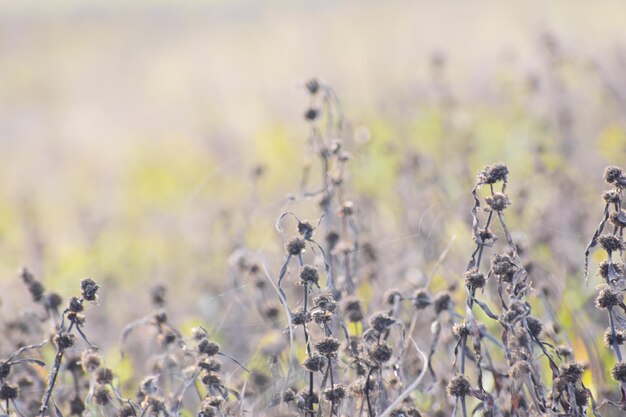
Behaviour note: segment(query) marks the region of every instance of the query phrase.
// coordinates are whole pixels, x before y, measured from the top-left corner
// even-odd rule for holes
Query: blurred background
[[[439,270],[434,285],[442,288],[459,280],[473,246],[469,226],[470,192],[477,168],[502,160],[511,167],[512,227],[526,244],[540,272],[534,279],[538,288],[547,287],[571,301],[564,309],[588,305],[596,290],[582,286],[583,249],[602,214],[602,169],[608,164],[623,165],[626,147],[626,49],[623,18],[626,8],[622,1],[501,2],[409,1],[210,1],[46,1],[2,2],[0,12],[0,291],[14,297],[3,297],[3,311],[30,304],[30,297],[16,278],[20,265],[28,266],[45,284],[65,297],[75,293],[79,280],[90,275],[103,284],[103,300],[119,298],[134,303],[119,303],[107,323],[113,326],[138,316],[137,307],[150,301],[144,290],[155,282],[165,282],[182,319],[210,320],[220,307],[219,293],[242,290],[231,281],[232,254],[242,250],[265,254],[270,270],[281,265],[283,237],[273,229],[277,216],[286,208],[312,219],[320,213],[314,203],[290,203],[289,194],[298,192],[309,127],[303,116],[309,104],[305,84],[313,76],[332,87],[340,99],[351,136],[344,138],[354,159],[349,163],[349,192],[359,208],[365,238],[397,262],[382,269],[399,281],[430,269],[444,248],[451,244],[448,263]],[[229,324],[238,329],[246,323],[239,316]]]

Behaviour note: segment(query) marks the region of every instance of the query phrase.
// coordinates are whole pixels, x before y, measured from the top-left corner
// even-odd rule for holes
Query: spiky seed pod
[[[615,279],[619,279],[619,278],[624,276],[624,264],[621,262],[613,262],[603,261],[598,265],[597,275],[605,279],[611,281]]]
[[[97,300],[97,293],[99,286],[93,279],[87,278],[82,280],[80,286],[81,284],[81,290],[82,298],[87,301],[94,302]]]
[[[73,334],[66,332],[62,332],[57,334],[54,338],[54,342],[57,347],[59,351],[63,351],[73,346],[77,338]]]
[[[313,121],[317,118],[319,114],[319,110],[318,110],[314,108],[309,108],[305,113],[305,115],[304,116],[307,121]]]
[[[348,321],[353,322],[360,322],[364,318],[361,306],[361,303],[359,299],[353,296],[346,298],[343,302],[343,307],[344,313],[347,317]]]
[[[610,234],[604,234],[597,239],[601,247],[607,252],[620,251],[624,249],[624,241],[617,236]]]
[[[111,401],[111,395],[107,387],[103,385],[98,385],[100,386],[97,386],[94,392],[94,396],[93,397],[96,404],[103,406],[109,404]]]
[[[324,291],[314,298],[313,302],[315,306],[325,311],[331,312],[335,311],[337,307],[337,303],[334,298],[330,291]]]
[[[571,361],[561,365],[560,369],[561,373],[561,377],[565,379],[568,383],[575,383],[581,379],[584,372],[584,369],[582,365],[573,361]]]
[[[313,236],[314,228],[311,224],[311,223],[305,220],[305,221],[298,222],[297,229],[298,233],[306,240],[310,240]]]
[[[575,401],[578,407],[584,407],[588,402],[590,397],[589,392],[588,390],[582,387],[575,387],[574,393],[575,395]]]
[[[292,402],[296,397],[296,395],[294,391],[290,388],[289,388],[284,392],[283,397],[283,402],[288,403]]]
[[[414,294],[412,303],[417,310],[421,310],[426,308],[432,304],[432,299],[430,293],[425,289],[417,289]]]
[[[624,209],[620,209],[620,210],[616,212],[612,212],[609,217],[610,221],[615,227],[622,228],[626,227],[626,212]]]
[[[510,276],[516,272],[518,268],[512,260],[509,255],[505,254],[494,254],[491,259],[491,269],[494,274],[502,277],[506,276]]]
[[[102,358],[98,352],[91,350],[85,350],[81,355],[81,363],[82,367],[86,373],[91,373],[97,370],[101,366],[102,362]]]
[[[301,307],[300,309],[292,313],[292,324],[293,326],[302,325],[311,321],[311,315],[309,311],[305,312]]]
[[[342,385],[336,385],[332,388],[327,388],[323,394],[325,399],[330,402],[337,403],[341,401],[345,397],[346,391],[345,387]]]
[[[486,283],[486,279],[483,273],[478,271],[474,268],[466,271],[464,275],[466,287],[471,291],[476,291],[474,290],[480,289],[484,287]]]
[[[610,166],[606,168],[605,169],[603,177],[606,183],[611,184],[613,184],[617,182],[622,178],[623,178],[624,174],[623,170],[621,168],[614,166]],[[620,183],[618,183],[614,185],[618,185]]]
[[[9,401],[17,399],[19,392],[18,387],[15,385],[4,382],[0,387],[0,401]]]
[[[573,352],[571,348],[568,346],[564,345],[561,345],[557,346],[556,351],[558,355],[565,359],[571,358],[573,356]]]
[[[614,380],[621,383],[626,383],[626,361],[622,361],[615,364],[611,371],[611,375]]]
[[[310,94],[313,95],[317,94],[320,90],[321,86],[318,80],[314,78],[310,80],[306,83],[306,87]]]
[[[302,364],[304,368],[311,372],[318,372],[323,370],[326,365],[326,359],[323,355],[312,353],[314,354],[308,355]]]
[[[70,415],[73,416],[82,416],[84,412],[86,409],[85,405],[82,399],[78,396],[77,396],[70,400]]]
[[[311,316],[314,322],[321,325],[321,324],[326,323],[332,320],[333,316],[333,313],[319,309],[316,309],[312,311]]]
[[[5,378],[9,375],[11,370],[11,366],[9,363],[5,362],[0,362],[0,379],[4,379]]]
[[[301,268],[300,273],[301,282],[304,284],[311,284],[318,285],[319,281],[319,274],[317,268],[310,265],[306,265]]]
[[[222,386],[222,380],[220,376],[216,373],[212,372],[209,372],[204,375],[203,376],[201,380],[204,385],[208,387]]]
[[[83,302],[77,297],[71,297],[68,306],[68,310],[71,312],[79,313],[83,311],[84,309]]]
[[[149,376],[145,378],[141,381],[140,387],[141,393],[144,395],[154,395],[157,391],[158,390],[157,383],[157,376]]]
[[[167,314],[163,311],[159,311],[153,315],[153,319],[156,324],[163,324],[167,322],[168,318]]]
[[[298,408],[303,410],[307,409],[315,404],[319,404],[319,398],[318,394],[314,392],[311,394],[307,388],[303,388],[298,394],[299,399],[298,400]]]
[[[332,337],[326,337],[314,344],[315,349],[321,354],[325,356],[335,356],[340,346],[340,342],[336,338]]]
[[[464,397],[470,394],[472,389],[471,390],[471,385],[467,377],[463,375],[458,375],[452,379],[447,386],[447,391],[450,396],[457,397]]]
[[[606,203],[615,204],[621,202],[622,196],[621,198],[621,193],[615,190],[607,190],[602,193],[602,197],[605,202]]]
[[[469,336],[470,332],[470,330],[467,321],[464,321],[460,323],[456,323],[453,327],[453,334],[459,338]]]
[[[212,358],[207,358],[209,359],[205,359],[198,361],[197,366],[201,369],[208,371],[216,372],[220,371],[221,367],[221,363],[216,360]]]
[[[608,309],[617,306],[621,304],[623,299],[623,295],[619,293],[608,288],[603,288],[600,292],[595,301],[596,307],[600,309]]]
[[[197,347],[199,352],[202,354],[206,354],[208,356],[213,356],[220,352],[220,347],[217,343],[207,340],[209,339],[204,338],[199,342]]]
[[[543,324],[542,323],[539,319],[532,317],[526,317],[526,324],[531,335],[535,337],[535,338],[539,337],[540,334],[543,328]]]
[[[384,363],[390,360],[393,354],[392,348],[385,342],[375,344],[368,349],[368,353],[372,360],[380,364]]]
[[[499,181],[507,182],[507,178],[509,171],[506,165],[500,162],[484,167],[478,174],[477,178],[479,184],[494,184]]]
[[[485,203],[489,206],[491,210],[498,212],[502,211],[511,205],[511,201],[508,196],[502,193],[494,193],[493,195],[485,198]]]
[[[264,308],[262,313],[264,318],[271,320],[275,320],[279,317],[280,313],[280,310],[278,306],[274,305],[270,305],[265,308]]]
[[[615,344],[619,345],[623,345],[626,340],[626,333],[620,330],[615,331],[615,335],[610,328],[607,328],[604,334],[603,338],[605,346],[609,348]]]
[[[58,310],[58,309],[62,302],[62,299],[60,295],[56,293],[49,293],[45,295],[44,300],[44,304],[46,308],[54,310]]]
[[[99,368],[96,372],[96,382],[100,384],[105,385],[112,383],[114,375],[112,370],[110,368],[102,367],[104,368]]]
[[[396,322],[396,320],[392,318],[385,312],[378,312],[373,314],[370,318],[368,322],[370,327],[379,333],[383,333],[389,330]]]
[[[436,314],[438,315],[444,311],[450,309],[452,305],[452,296],[450,292],[446,291],[442,291],[435,296],[434,303],[434,309]]]
[[[288,242],[286,246],[286,250],[289,255],[296,256],[301,254],[305,251],[306,244],[305,240],[301,238],[295,238]]]
[[[396,289],[390,289],[385,293],[384,297],[386,304],[390,305],[394,305],[397,302],[402,301],[403,297],[400,291]]]

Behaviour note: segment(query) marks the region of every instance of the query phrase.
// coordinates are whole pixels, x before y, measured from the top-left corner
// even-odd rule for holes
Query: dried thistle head
[[[447,391],[449,395],[455,397],[459,398],[460,397],[464,397],[470,394],[472,390],[470,381],[468,379],[465,375],[457,375],[451,380],[447,386]]]
[[[485,167],[478,173],[478,184],[494,184],[499,181],[507,183],[507,178],[509,171],[507,167],[504,163],[499,162]]]

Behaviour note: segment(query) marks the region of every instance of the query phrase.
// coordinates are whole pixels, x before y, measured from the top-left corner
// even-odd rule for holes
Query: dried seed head
[[[354,203],[350,201],[346,201],[342,206],[340,213],[343,216],[350,216],[354,214]]]
[[[153,305],[158,308],[162,308],[165,304],[166,300],[167,288],[162,284],[155,284],[150,290],[150,298]]]
[[[304,368],[311,372],[318,372],[323,370],[326,364],[326,359],[324,356],[317,354],[308,355],[302,364]]]
[[[319,309],[316,309],[311,312],[311,316],[314,322],[318,324],[321,324],[329,322],[332,318],[333,317],[333,313]]]
[[[320,274],[314,266],[308,265],[304,265],[300,270],[300,279],[303,284],[313,284],[318,285],[320,278]]]
[[[465,337],[469,336],[470,332],[469,326],[467,322],[468,321],[464,321],[460,323],[456,323],[453,327],[453,334],[458,337]]]
[[[81,289],[82,299],[93,302],[97,300],[97,292],[99,287],[94,280],[88,278],[81,281]]]
[[[450,309],[452,305],[452,296],[450,292],[446,291],[442,291],[435,296],[434,303],[434,310],[437,315],[441,313],[446,310]]]
[[[617,306],[621,304],[623,299],[623,295],[619,293],[608,288],[605,288],[600,292],[595,301],[596,307],[600,309],[608,309]]]
[[[220,352],[220,347],[217,343],[207,340],[209,339],[204,338],[199,342],[197,347],[199,352],[199,353],[208,355],[209,356],[213,356]]]
[[[73,346],[75,342],[76,338],[73,334],[66,332],[61,332],[54,336],[54,342],[57,347],[59,351],[63,351]]]
[[[582,365],[573,361],[571,361],[561,365],[560,369],[561,373],[561,377],[566,381],[571,383],[575,383],[581,379],[584,372],[584,369]]]
[[[10,373],[11,369],[11,365],[7,362],[3,361],[4,362],[0,362],[0,379],[3,379],[7,377]]]
[[[511,276],[519,269],[512,260],[509,255],[505,254],[494,254],[491,259],[491,268],[493,273],[498,276],[503,277],[507,276]]]
[[[506,165],[500,162],[484,167],[478,174],[478,184],[493,184],[499,181],[507,182],[507,178],[509,171]]]
[[[448,395],[456,397],[465,397],[471,393],[471,385],[467,377],[463,375],[458,375],[452,379],[449,383],[447,387]]]
[[[313,300],[314,305],[319,308],[325,311],[332,312],[336,311],[337,303],[330,291],[324,291],[317,296]]]
[[[543,324],[542,323],[539,319],[532,317],[526,317],[526,324],[531,335],[535,337],[535,338],[539,337],[540,334],[543,328]]]
[[[580,407],[584,407],[588,403],[590,396],[589,391],[586,389],[582,387],[575,387],[574,391],[576,404]]]
[[[280,313],[280,308],[276,305],[272,304],[264,308],[262,313],[264,317],[270,320],[275,320],[279,317]]]
[[[86,320],[85,316],[82,314],[70,311],[66,314],[67,319],[71,322],[76,324],[79,327],[84,325]]]
[[[319,110],[313,108],[309,108],[305,113],[305,115],[304,116],[307,121],[311,121],[315,120],[318,116],[319,114]]]
[[[483,273],[479,272],[474,268],[466,271],[464,275],[465,279],[465,284],[470,291],[474,291],[484,287],[486,283],[486,279]]]
[[[44,304],[46,308],[54,310],[58,310],[58,309],[62,302],[62,299],[60,295],[56,293],[49,293],[45,295],[44,300]]]
[[[306,83],[306,87],[310,94],[313,95],[317,94],[320,89],[321,85],[317,79],[313,78]]]
[[[341,401],[345,397],[346,391],[345,387],[342,385],[336,385],[332,388],[327,388],[323,394],[325,399],[330,402],[337,403]]]
[[[154,395],[157,391],[158,390],[157,383],[157,376],[149,376],[145,378],[141,381],[140,387],[141,393],[144,395]]]
[[[209,359],[205,359],[198,361],[197,366],[201,369],[208,371],[216,372],[220,371],[221,367],[221,366],[220,362],[212,358],[207,358]]]
[[[620,192],[615,190],[607,190],[602,193],[602,197],[605,202],[614,204],[620,202],[622,197]]]
[[[0,387],[0,401],[9,401],[17,399],[19,392],[17,385],[10,384],[5,382]]]
[[[305,240],[301,238],[295,238],[293,239],[287,243],[286,247],[286,251],[287,251],[289,255],[296,256],[301,254],[304,252],[306,244]]]
[[[396,322],[396,320],[392,318],[385,312],[377,312],[372,315],[369,320],[369,326],[377,332],[379,333],[383,333],[389,330]]]
[[[396,289],[390,289],[385,293],[384,297],[386,304],[390,305],[394,305],[398,302],[402,301],[403,297],[400,291]]]
[[[626,361],[622,361],[615,364],[611,371],[611,375],[614,380],[621,383],[626,383]]]
[[[612,281],[620,278],[624,276],[624,264],[621,262],[613,262],[603,261],[598,265],[597,275],[607,280]]]
[[[111,401],[111,396],[109,391],[107,387],[103,385],[99,385],[95,390],[94,395],[94,401],[99,405],[103,406],[109,404]]]
[[[623,228],[626,227],[626,212],[623,208],[618,211],[610,213],[610,222],[615,226],[619,228]]]
[[[335,356],[340,346],[340,342],[336,338],[332,337],[326,337],[314,344],[315,349],[321,354],[327,356]]]
[[[297,230],[300,235],[306,240],[310,240],[313,236],[314,228],[311,224],[310,222],[305,220],[305,221],[298,222],[297,226]]]
[[[68,306],[68,310],[72,312],[81,313],[84,309],[83,302],[77,297],[71,297]]]
[[[512,203],[508,196],[502,193],[494,193],[493,195],[485,198],[486,203],[493,211],[500,212],[507,208]]]
[[[610,348],[616,344],[619,345],[623,345],[626,340],[626,333],[620,330],[616,330],[614,334],[611,329],[612,328],[607,328],[604,334],[603,340],[606,347]]]
[[[288,403],[289,403],[295,399],[296,395],[294,391],[292,389],[288,388],[289,389],[285,390],[283,397],[283,402]]]
[[[81,364],[86,373],[91,373],[95,371],[100,367],[102,362],[102,358],[98,352],[91,350],[87,350],[82,353],[81,358]]]
[[[86,408],[84,403],[82,399],[78,396],[75,396],[70,402],[70,415],[73,416],[82,416]]]
[[[619,185],[619,180],[624,177],[624,173],[622,169],[618,167],[614,166],[610,166],[606,168],[605,169],[604,174],[603,176],[605,181],[609,184],[613,184],[617,182],[618,183],[614,185]]]
[[[417,289],[413,296],[413,304],[418,311],[424,309],[432,304],[431,296],[427,289],[420,288],[422,289]]]
[[[293,326],[302,325],[311,321],[311,314],[307,310],[306,314],[303,309],[299,307],[299,309],[292,313],[292,324]]]
[[[556,349],[557,354],[565,359],[572,357],[573,353],[572,349],[568,346],[564,345],[558,345]]]
[[[308,410],[312,409],[314,404],[319,404],[319,398],[318,394],[314,392],[311,394],[308,388],[303,388],[298,394],[299,399],[298,402],[298,408],[302,409],[302,410],[306,409]]]
[[[112,370],[110,368],[102,367],[97,370],[95,376],[96,374],[96,382],[103,385],[111,384],[113,380],[114,375]]]
[[[336,232],[332,231],[327,234],[325,239],[330,251],[334,250],[335,246],[336,246],[340,239],[340,235]]]
[[[385,342],[375,344],[368,349],[368,353],[372,360],[380,364],[384,363],[390,360],[392,356],[393,351],[390,345]]]
[[[624,243],[620,237],[610,234],[604,234],[597,239],[601,247],[607,252],[620,251],[624,249]]]
[[[344,313],[347,317],[348,321],[353,322],[360,322],[364,318],[361,306],[361,303],[359,299],[353,296],[347,298],[343,300],[343,307]]]
[[[214,386],[218,386],[222,385],[222,381],[220,376],[216,373],[212,372],[207,372],[201,379],[203,384],[208,387]]]

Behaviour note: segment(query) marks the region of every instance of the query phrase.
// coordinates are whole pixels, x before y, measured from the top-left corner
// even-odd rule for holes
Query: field
[[[626,7],[619,2],[530,2],[316,1],[81,2],[70,0],[42,3],[28,0],[0,6],[0,416],[79,416],[442,417],[621,416],[626,414],[626,279],[623,200],[626,183],[626,52],[623,23]]]

